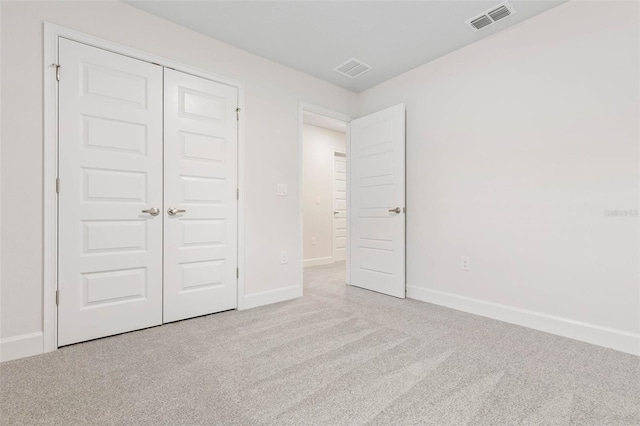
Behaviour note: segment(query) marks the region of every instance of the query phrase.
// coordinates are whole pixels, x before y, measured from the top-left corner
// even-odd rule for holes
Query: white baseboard
[[[43,353],[43,332],[36,332],[3,339],[0,340],[0,362],[3,362],[31,356],[41,354]]]
[[[271,304],[293,299],[300,297],[302,295],[300,286],[292,286],[283,288],[246,295],[244,298],[243,310]]]
[[[303,260],[303,267],[317,266],[334,263],[333,262],[333,258],[334,257],[330,256],[328,257],[316,258]]]
[[[542,313],[484,301],[444,292],[412,286],[407,286],[407,297],[418,300],[490,318],[589,343],[640,356],[640,334],[629,332]]]

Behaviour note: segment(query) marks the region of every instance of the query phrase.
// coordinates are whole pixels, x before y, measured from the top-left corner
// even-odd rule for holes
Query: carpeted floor
[[[50,354],[0,364],[0,424],[37,424],[184,425],[209,424],[232,425],[267,424],[300,425],[418,424],[439,425],[640,425],[640,358],[619,352],[408,299],[402,300],[344,285],[344,263],[306,269],[304,298],[242,312],[232,311],[67,347]]]

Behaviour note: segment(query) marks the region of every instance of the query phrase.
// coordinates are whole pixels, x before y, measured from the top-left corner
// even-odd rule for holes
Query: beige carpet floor
[[[0,423],[4,425],[22,424],[169,425],[387,425],[640,425],[640,358],[607,349],[409,299],[402,300],[344,285],[344,263],[306,269],[304,298],[241,312],[231,311],[67,347],[52,353],[0,364]]]

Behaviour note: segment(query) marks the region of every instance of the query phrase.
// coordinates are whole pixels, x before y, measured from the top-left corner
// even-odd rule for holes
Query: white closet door
[[[235,308],[237,304],[237,198],[237,122],[236,113],[238,94],[235,88],[169,69],[165,70],[165,221],[164,290],[164,323]]]
[[[60,39],[61,79],[59,85],[59,277],[58,342],[59,346],[161,324],[162,318],[162,214],[155,216],[142,211],[162,207],[162,67],[68,40]]]
[[[350,242],[351,248],[350,253],[350,284],[401,298],[405,296],[405,106],[401,104],[358,119],[351,122],[350,157]]]
[[[347,231],[346,222],[347,218],[346,199],[346,154],[334,151],[333,180],[333,240],[333,262],[346,260],[346,251]]]

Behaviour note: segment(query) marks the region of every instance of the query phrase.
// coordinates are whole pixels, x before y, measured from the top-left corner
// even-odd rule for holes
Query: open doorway
[[[300,218],[300,247],[302,251],[303,266],[300,271],[303,291],[324,282],[331,284],[339,291],[345,291],[344,283],[400,298],[406,297],[405,231],[406,227],[405,188],[405,105],[399,104],[352,120],[347,116],[319,108],[301,104],[299,112]],[[341,260],[343,252],[346,260]]]
[[[301,160],[302,247],[303,261],[303,279],[306,284],[323,282],[330,277],[341,284],[347,282],[348,236],[348,209],[347,174],[348,128],[349,118],[341,114],[309,106],[301,107],[301,123],[300,138]]]

